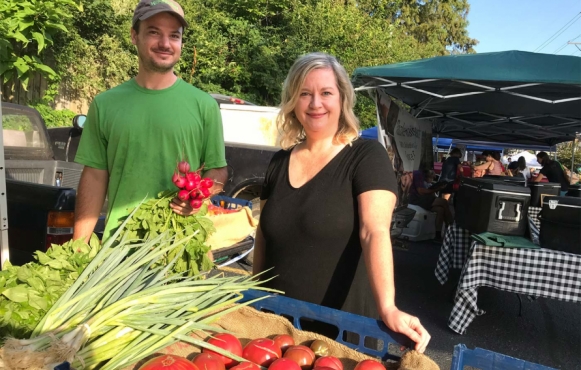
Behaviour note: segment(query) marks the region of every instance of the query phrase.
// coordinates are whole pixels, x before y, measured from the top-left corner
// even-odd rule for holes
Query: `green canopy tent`
[[[447,138],[530,145],[543,145],[552,146],[558,143],[574,140],[576,132],[581,131],[581,58],[577,57],[512,51],[490,53],[452,55],[381,66],[356,68],[352,80],[356,90],[381,89],[395,100],[399,100],[411,107],[411,113],[418,118],[431,120],[434,134]]]

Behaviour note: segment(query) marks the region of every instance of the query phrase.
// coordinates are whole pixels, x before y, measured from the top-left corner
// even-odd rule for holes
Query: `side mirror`
[[[81,115],[76,115],[73,119],[73,127],[74,127],[79,130],[82,131],[84,125],[86,120],[86,115],[80,114]]]

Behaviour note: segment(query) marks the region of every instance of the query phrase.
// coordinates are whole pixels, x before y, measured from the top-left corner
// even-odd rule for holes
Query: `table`
[[[460,227],[455,222],[448,227],[444,236],[440,253],[435,271],[435,275],[439,282],[444,285],[448,279],[450,269],[462,269],[467,259],[473,239],[471,239],[471,233],[467,230]],[[540,231],[540,221],[538,217],[542,207],[529,207],[528,215]]]
[[[477,307],[477,292],[479,287],[486,286],[509,292],[537,297],[542,297],[574,302],[581,302],[581,255],[546,249],[526,249],[485,246],[474,241],[472,245],[461,275],[453,309],[449,318],[448,325],[451,329],[460,334],[464,334],[466,329],[476,316],[482,315],[486,312]]]

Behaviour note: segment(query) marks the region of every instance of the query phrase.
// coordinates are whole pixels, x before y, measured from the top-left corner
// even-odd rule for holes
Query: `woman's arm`
[[[371,286],[380,316],[384,322],[391,330],[404,334],[416,343],[415,349],[420,352],[424,352],[430,339],[430,335],[420,323],[419,319],[399,310],[395,304],[395,294],[392,252],[390,234],[390,227],[392,215],[396,201],[396,196],[391,192],[384,190],[374,190],[362,193],[358,196],[360,223],[360,238],[365,262]]]
[[[265,259],[265,240],[263,235],[261,229],[260,223],[259,223],[256,230],[255,241],[254,245],[253,258],[253,276],[263,271],[265,266],[264,267]],[[260,200],[260,210],[263,210],[267,200]]]
[[[481,165],[475,166],[472,168],[475,170],[481,170],[492,169],[493,167],[491,169],[492,162],[487,162]]]

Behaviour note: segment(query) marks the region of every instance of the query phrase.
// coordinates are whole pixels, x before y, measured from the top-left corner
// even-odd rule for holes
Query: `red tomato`
[[[289,335],[283,334],[281,335],[277,335],[277,336],[273,338],[274,342],[278,345],[281,350],[283,354],[290,346],[294,346],[295,344],[293,337]]]
[[[257,365],[251,362],[242,362],[235,366],[230,369],[231,370],[261,370],[261,368]]]
[[[282,359],[278,359],[271,364],[268,368],[268,370],[301,370],[300,366],[295,362],[292,360],[284,358],[280,358]]]
[[[196,356],[192,361],[194,365],[196,365],[199,369],[204,370],[225,370],[225,366],[221,359],[217,356],[213,354],[207,353],[201,353]]]
[[[297,346],[292,346],[287,349],[285,353],[284,357],[292,360],[296,362],[303,370],[307,370],[311,369],[315,359],[315,355],[313,351],[308,347],[301,345],[295,345]]]
[[[316,360],[314,364],[314,368],[325,367],[331,368],[337,370],[343,370],[343,366],[341,362],[338,358],[331,356],[324,356],[326,357],[321,357]]]
[[[221,348],[237,356],[242,356],[242,346],[239,340],[233,335],[226,333],[219,333],[209,338],[207,342],[211,344]],[[208,349],[205,348],[201,351],[204,353],[209,353],[219,358],[224,364],[226,368],[230,368],[236,365],[238,365],[238,361],[228,358]]]
[[[161,369],[166,370],[198,370],[198,367],[194,364],[186,359],[178,356],[167,354],[169,355],[162,355],[154,358],[148,361],[139,368],[139,370],[157,370]]]
[[[282,357],[281,349],[276,345],[274,341],[270,339],[261,338],[253,340],[246,345],[243,349],[242,357],[254,363],[264,367],[268,367],[273,362],[278,359]]]
[[[357,364],[354,370],[386,370],[386,369],[382,364],[377,361],[373,360],[364,360]]]

